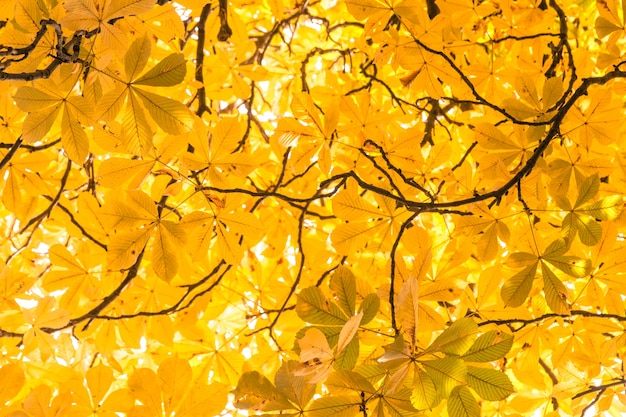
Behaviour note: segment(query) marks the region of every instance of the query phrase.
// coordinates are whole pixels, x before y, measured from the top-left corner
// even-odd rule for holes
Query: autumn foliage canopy
[[[0,8],[0,417],[327,416],[621,416],[626,410],[626,216],[623,212],[626,183],[626,0],[2,0]]]

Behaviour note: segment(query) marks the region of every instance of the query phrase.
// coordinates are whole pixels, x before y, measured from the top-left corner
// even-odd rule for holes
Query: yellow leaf
[[[147,408],[146,415],[162,415],[162,405],[161,392],[159,384],[159,377],[154,371],[144,368],[138,368],[133,372],[128,381],[128,387],[132,395],[140,401],[141,401],[142,405]]]
[[[7,178],[5,182],[4,187],[2,191],[2,201],[6,208],[10,211],[17,214],[19,210],[22,203],[22,197],[20,189],[20,185],[17,177],[18,175],[13,168],[9,168]]]
[[[98,118],[102,120],[108,121],[114,118],[120,111],[126,99],[128,89],[124,87],[119,86],[104,94],[98,101],[94,111]]]
[[[173,86],[183,81],[186,73],[186,61],[182,53],[178,53],[169,55],[161,61],[154,67],[132,83],[136,85],[161,86]]]
[[[315,383],[324,381],[331,372],[334,359],[332,351],[324,334],[318,329],[313,327],[308,329],[302,338],[298,340],[300,351],[300,358],[301,362],[295,371],[295,375],[300,376],[307,376],[308,383]]]
[[[100,404],[114,380],[113,372],[112,369],[102,364],[100,364],[89,369],[86,374],[87,383],[92,399],[93,404]]]
[[[336,350],[335,355],[339,356],[340,354],[353,339],[357,332],[364,314],[362,310],[358,314],[351,317],[342,328],[339,334],[339,336]]]
[[[172,134],[180,134],[193,129],[194,120],[189,111],[183,104],[175,100],[165,97],[137,88],[132,89],[133,94],[140,98],[148,111],[156,123],[166,132]]]
[[[389,10],[389,8],[382,4],[378,1],[374,0],[347,0],[346,5],[348,10],[356,19],[361,20],[366,19],[372,15]]]
[[[60,328],[64,326],[69,322],[70,316],[70,312],[56,308],[56,301],[54,297],[48,296],[38,300],[37,306],[32,309],[24,310],[24,314],[26,321],[36,328]]]
[[[149,59],[151,51],[151,42],[145,35],[144,37],[135,39],[126,53],[124,63],[126,76],[128,80],[133,80],[145,67]]]
[[[152,264],[157,276],[169,283],[177,274],[179,264],[177,250],[184,245],[184,230],[178,225],[169,221],[161,221],[156,229],[155,236],[152,246]]]
[[[233,265],[239,265],[244,254],[244,248],[239,244],[240,237],[233,233],[229,232],[227,226],[221,222],[216,222],[217,241],[217,245],[222,256],[227,263]]]
[[[144,228],[120,233],[112,238],[108,246],[107,255],[107,264],[109,269],[114,270],[119,270],[128,268],[134,264],[152,234],[152,230]]]
[[[341,224],[335,228],[331,236],[332,244],[339,254],[351,254],[363,248],[371,238],[370,227],[367,223],[347,223],[345,224]]]
[[[26,112],[36,112],[58,103],[60,99],[36,88],[27,86],[22,86],[17,91],[14,97],[15,102],[20,109]]]
[[[153,149],[152,139],[154,132],[147,119],[143,108],[137,98],[134,94],[130,94],[128,98],[124,114],[122,129],[121,140],[127,152],[137,155],[144,156],[148,154]]]
[[[342,219],[351,221],[366,220],[379,217],[383,214],[379,209],[372,204],[368,202],[362,197],[358,196],[355,189],[350,190],[348,189],[340,192],[332,199],[333,209],[333,213],[338,217]]]
[[[157,372],[164,400],[164,409],[167,414],[172,413],[178,406],[185,394],[189,385],[192,381],[193,376],[191,368],[187,361],[176,357],[170,357],[161,364]]]
[[[9,401],[19,393],[25,382],[25,377],[24,372],[20,366],[14,363],[15,364],[10,364],[0,367],[0,404],[6,405],[8,401]]]
[[[130,189],[137,189],[152,169],[155,163],[154,161],[148,159],[140,160],[117,158],[111,158],[102,162],[98,171],[98,180],[99,184],[105,187],[114,188],[126,185]]]
[[[228,395],[231,390],[229,385],[214,383],[209,385],[201,384],[194,384],[189,393],[184,399],[176,413],[176,416],[187,417],[202,417],[210,415],[219,415],[227,405],[228,399]]]
[[[62,133],[61,137],[63,148],[68,157],[75,163],[79,165],[83,164],[89,152],[89,140],[85,131],[81,125],[75,120],[73,120],[65,105],[62,120]]]
[[[61,105],[59,104],[46,108],[42,111],[29,113],[24,121],[22,129],[22,137],[25,142],[32,143],[43,139],[45,136],[51,129],[57,118]]]
[[[420,323],[419,310],[419,292],[417,279],[413,277],[409,277],[403,284],[398,295],[397,302],[397,317],[405,333],[409,338],[410,346],[414,348],[416,345],[416,335],[418,327]]]

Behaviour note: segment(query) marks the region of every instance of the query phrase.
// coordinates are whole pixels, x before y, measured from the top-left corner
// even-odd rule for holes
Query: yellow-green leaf
[[[334,292],[334,295],[338,305],[344,311],[347,316],[353,315],[355,310],[356,294],[356,280],[353,273],[346,267],[342,265],[337,268],[331,277],[329,284],[330,289]]]
[[[573,208],[577,208],[591,199],[599,192],[600,181],[597,173],[592,175],[584,180],[580,187],[578,196],[576,201]]]
[[[298,361],[284,361],[275,378],[275,383],[276,389],[290,401],[302,410],[314,396],[316,389],[316,384],[307,383],[305,376],[299,376],[294,374],[298,365]],[[329,378],[324,384],[330,387],[331,379]],[[339,371],[331,374],[331,377],[342,372],[349,372],[347,371]]]
[[[455,357],[448,356],[441,359],[430,360],[421,362],[424,366],[426,372],[432,379],[437,390],[438,395],[443,398],[447,398],[453,389],[458,385],[465,383],[466,377],[466,366],[463,361]]]
[[[314,401],[307,409],[306,417],[352,417],[357,415],[362,400],[359,395],[354,395],[352,396],[322,397]]]
[[[256,371],[245,372],[240,378],[237,387],[231,392],[235,395],[233,403],[236,408],[247,410],[277,410],[292,409],[293,407],[288,401],[265,376]]]
[[[421,410],[430,409],[434,404],[437,398],[437,391],[434,383],[431,377],[427,373],[422,370],[416,371],[414,375],[412,388],[411,403],[416,409]]]
[[[467,382],[478,394],[483,399],[491,401],[497,401],[505,399],[515,391],[511,382],[507,375],[500,371],[488,368],[479,368],[471,366],[467,366]]]
[[[449,417],[480,417],[480,407],[469,389],[463,386],[458,386],[450,394],[447,405],[447,409]]]
[[[441,334],[426,350],[428,352],[443,352],[450,355],[463,355],[473,344],[478,332],[478,326],[471,318],[461,318],[456,321]]]
[[[569,306],[567,302],[567,289],[565,286],[552,270],[543,261],[541,265],[542,271],[545,297],[548,305],[553,312],[559,314],[569,314]]]
[[[582,243],[587,246],[594,246],[601,240],[602,236],[602,228],[600,224],[593,219],[588,217],[582,216],[574,215],[577,226],[578,234]]]
[[[576,212],[585,214],[599,220],[613,220],[619,216],[623,209],[624,199],[621,195],[613,195],[615,196],[610,196],[576,210]]]
[[[302,290],[298,295],[296,306],[296,312],[301,319],[312,324],[337,325],[344,325],[348,318],[337,305],[327,300],[319,287],[310,287]]]
[[[475,342],[466,354],[461,358],[467,362],[491,362],[503,358],[509,351],[513,343],[513,336],[509,334],[496,330],[491,330],[477,338]]]
[[[361,324],[364,325],[370,322],[376,315],[379,309],[380,305],[380,299],[378,295],[374,293],[366,295],[359,308],[359,312],[363,311],[363,316]]]
[[[537,262],[534,263],[526,267],[521,271],[506,280],[501,290],[501,296],[506,306],[515,307],[522,305],[528,296],[532,287],[536,275],[537,267]]]
[[[350,391],[364,392],[365,393],[372,394],[376,392],[376,390],[372,384],[363,376],[359,373],[347,370],[337,370],[331,374],[324,384],[334,394],[341,394],[350,393]]]

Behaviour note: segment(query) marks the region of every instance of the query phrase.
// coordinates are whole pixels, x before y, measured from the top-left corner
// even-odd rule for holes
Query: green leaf
[[[363,311],[363,316],[361,321],[361,325],[364,325],[370,322],[376,315],[379,309],[380,305],[380,299],[377,294],[371,293],[366,296],[363,300],[360,306],[359,311]]]
[[[461,358],[467,362],[489,362],[503,358],[509,351],[513,342],[513,336],[509,334],[496,330],[491,330],[478,338],[467,353]]]
[[[445,358],[420,362],[424,365],[427,374],[432,378],[439,396],[443,398],[447,398],[454,387],[465,382],[466,372],[466,366],[464,362],[455,357],[445,357]]]
[[[554,313],[561,314],[569,314],[569,307],[567,303],[567,289],[565,286],[552,270],[543,262],[541,263],[544,286],[544,291],[547,304]]]
[[[330,279],[329,286],[332,291],[336,301],[339,306],[345,313],[349,317],[354,315],[356,298],[356,280],[354,274],[345,266],[341,265],[334,272]]]
[[[435,385],[431,377],[423,370],[420,370],[415,372],[411,397],[411,403],[416,409],[421,410],[431,409],[433,407],[438,396]]]
[[[491,401],[497,401],[505,399],[515,391],[511,382],[506,374],[495,369],[481,368],[471,366],[467,366],[467,382],[471,388],[475,390],[481,398]]]
[[[315,324],[334,325],[341,325],[345,324],[348,318],[336,304],[328,301],[322,292],[318,287],[310,287],[302,290],[297,296],[296,311],[299,317],[304,321]]]
[[[594,197],[598,193],[600,184],[599,175],[596,173],[589,177],[584,180],[580,188],[578,197],[574,205],[574,208],[577,208]]]
[[[174,53],[165,58],[154,67],[138,79],[134,81],[134,85],[161,86],[173,86],[183,81],[186,73],[186,61],[184,55],[181,53]]]
[[[527,298],[532,288],[532,285],[535,278],[538,262],[536,261],[508,279],[501,288],[501,296],[506,306],[515,307],[522,305]]]
[[[293,407],[289,402],[274,386],[267,378],[256,371],[245,372],[240,378],[236,389],[232,391],[234,398],[233,404],[239,409],[252,410],[278,410],[293,409]]]
[[[469,389],[463,386],[457,386],[451,393],[447,405],[447,409],[449,417],[480,417],[480,407]]]
[[[472,319],[466,318],[461,318],[456,321],[439,336],[426,350],[426,352],[435,352],[440,351],[450,355],[462,355],[471,347],[476,337],[478,330],[478,326]]]

